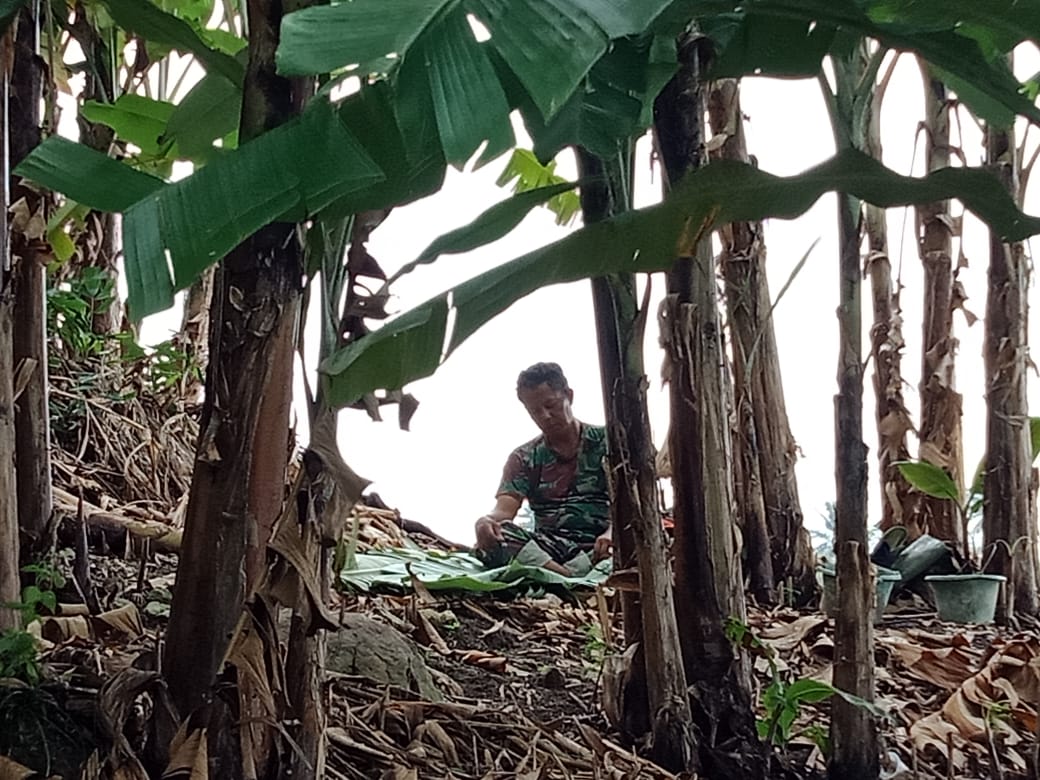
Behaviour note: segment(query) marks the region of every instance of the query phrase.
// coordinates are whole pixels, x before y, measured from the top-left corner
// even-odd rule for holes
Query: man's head
[[[555,363],[537,363],[521,372],[517,381],[517,395],[532,419],[543,433],[547,435],[558,434],[575,423],[571,407],[573,393],[559,365]]]

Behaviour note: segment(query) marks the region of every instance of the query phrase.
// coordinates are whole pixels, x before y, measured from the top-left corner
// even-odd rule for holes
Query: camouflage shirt
[[[576,457],[565,461],[547,445],[542,435],[519,447],[509,455],[497,495],[509,494],[527,500],[535,516],[536,530],[568,539],[584,547],[590,546],[608,527],[608,493],[604,462],[606,455],[606,433],[603,427],[581,423],[579,448]]]

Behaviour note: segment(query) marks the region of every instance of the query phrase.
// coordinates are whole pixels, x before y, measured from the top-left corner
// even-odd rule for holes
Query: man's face
[[[556,390],[545,383],[532,387],[526,387],[519,390],[518,395],[520,400],[536,425],[546,435],[557,434],[573,425],[575,420],[571,407],[573,396],[573,390]]]

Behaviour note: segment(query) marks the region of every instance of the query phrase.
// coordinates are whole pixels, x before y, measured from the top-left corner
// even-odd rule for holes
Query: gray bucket
[[[926,576],[925,580],[930,586],[934,595],[939,619],[945,621],[961,623],[986,624],[993,621],[1000,587],[1006,580],[1005,576],[977,573]]]
[[[908,582],[923,574],[945,558],[949,558],[950,552],[945,542],[928,534],[923,534],[901,550],[891,567],[901,573],[904,580]]]
[[[876,625],[880,623],[896,583],[902,579],[900,572],[877,566],[873,566],[876,571],[875,579],[876,597],[873,621]],[[835,618],[838,609],[837,588],[837,581],[834,568],[820,567],[818,571],[821,577],[823,594],[821,600],[821,609],[828,617]]]

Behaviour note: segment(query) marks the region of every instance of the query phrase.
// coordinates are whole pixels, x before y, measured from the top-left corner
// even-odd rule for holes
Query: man
[[[517,396],[542,434],[513,451],[506,462],[494,509],[475,523],[477,555],[489,566],[501,566],[514,559],[525,565],[540,566],[568,576],[584,576],[595,562],[610,553],[609,501],[605,469],[606,445],[605,428],[579,422],[572,413],[573,393],[558,363],[538,363],[520,373],[517,383]],[[525,531],[512,522],[525,498],[535,516],[535,532]]]

